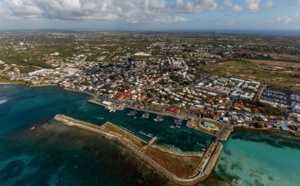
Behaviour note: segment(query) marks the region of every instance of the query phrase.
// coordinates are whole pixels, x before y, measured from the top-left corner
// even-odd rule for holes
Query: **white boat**
[[[127,114],[128,116],[132,116],[136,114],[137,112],[138,111],[134,110],[132,111]]]
[[[163,117],[160,115],[158,115],[157,118],[154,119],[154,121],[159,122],[163,121]]]
[[[110,109],[109,112],[115,112],[117,110],[114,109]]]
[[[148,119],[149,117],[149,113],[145,112],[142,116],[141,118],[144,119]]]
[[[101,120],[105,119],[102,117],[96,117],[97,119]]]

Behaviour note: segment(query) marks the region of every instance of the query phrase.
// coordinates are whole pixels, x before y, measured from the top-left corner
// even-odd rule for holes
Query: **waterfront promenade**
[[[171,181],[177,184],[184,185],[193,185],[202,181],[209,176],[215,165],[222,151],[223,146],[216,141],[212,142],[198,166],[196,170],[196,174],[186,179],[178,177],[167,170],[166,168],[159,164],[144,153],[141,149],[142,148],[135,145],[129,139],[134,138],[138,138],[129,132],[125,133],[127,137],[108,131],[109,127],[108,126],[104,132],[105,127],[103,126],[108,125],[119,128],[117,130],[126,131],[108,122],[102,126],[97,126],[83,121],[77,120],[73,118],[67,116],[61,115],[57,115],[53,118],[56,120],[62,122],[68,126],[80,128],[88,131],[96,133],[115,140],[119,142],[134,153],[140,158],[150,165]],[[152,140],[155,141],[155,136]]]

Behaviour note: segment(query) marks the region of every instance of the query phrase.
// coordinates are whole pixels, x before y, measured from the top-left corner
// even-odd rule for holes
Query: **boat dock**
[[[153,137],[147,144],[144,148],[143,146],[143,150],[144,150],[150,146],[155,142],[156,142],[157,138],[158,137]]]
[[[174,129],[179,128],[180,128],[181,124],[182,126],[182,122],[183,120],[182,119],[178,119],[174,121],[175,124]]]
[[[126,115],[131,116],[135,116],[133,115],[137,114],[137,110],[134,110],[130,112]]]
[[[152,138],[153,136],[154,135],[149,133],[147,134],[145,133],[140,131],[139,133],[147,137]]]
[[[148,146],[152,145],[157,139],[157,137],[152,138],[148,143]]]

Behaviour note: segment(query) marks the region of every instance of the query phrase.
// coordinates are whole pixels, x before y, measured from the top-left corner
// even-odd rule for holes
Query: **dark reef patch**
[[[274,147],[279,148],[284,148],[288,147],[291,148],[300,149],[300,138],[298,137],[293,136],[289,134],[283,133],[277,133],[265,131],[253,131],[237,130],[232,134],[231,139],[236,140],[242,140],[260,143],[266,143]]]

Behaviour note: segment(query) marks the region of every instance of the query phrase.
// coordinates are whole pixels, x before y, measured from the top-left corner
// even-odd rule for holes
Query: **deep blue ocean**
[[[137,118],[127,116],[129,109],[112,113],[100,106],[86,102],[92,97],[80,93],[65,91],[57,87],[51,87],[31,88],[19,85],[0,85],[0,185],[116,185],[174,185],[128,150],[118,143],[87,131],[69,127],[51,119],[57,114],[63,114],[98,125],[102,125],[107,121],[126,128],[139,137],[149,141],[139,132],[150,133],[159,138],[156,145],[182,152],[201,151],[200,143],[207,147],[213,138],[184,126],[175,130],[168,127],[173,124],[174,119],[166,117],[163,123],[154,122],[155,115],[150,115],[150,119],[140,119],[142,112],[138,113]],[[237,131],[232,136],[228,142],[224,143],[224,150],[215,169],[217,174],[223,179],[237,185],[297,185],[300,181],[298,174],[300,170],[300,139],[285,135],[274,136],[274,134]],[[212,174],[205,182],[197,185],[227,185],[216,174]]]

